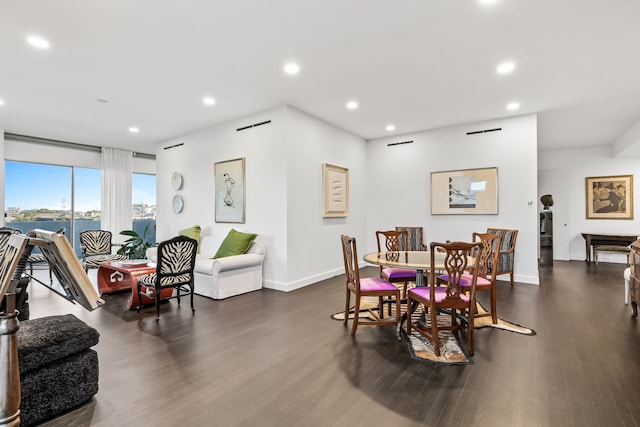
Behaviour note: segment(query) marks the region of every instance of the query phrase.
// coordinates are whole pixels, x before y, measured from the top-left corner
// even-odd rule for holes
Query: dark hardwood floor
[[[187,300],[180,309],[174,299],[162,306],[160,322],[154,320],[154,308],[148,308],[140,315],[125,309],[127,293],[105,296],[106,306],[88,313],[35,284],[30,287],[31,318],[54,314],[73,313],[102,333],[97,349],[100,363],[100,391],[87,405],[45,424],[55,426],[408,426],[631,426],[640,424],[640,345],[638,321],[630,317],[630,307],[624,304],[623,264],[555,261],[553,267],[541,267],[541,286],[499,282],[498,314],[505,319],[534,329],[538,335],[531,337],[493,329],[477,330],[474,364],[466,366],[436,366],[410,358],[405,342],[397,341],[392,327],[360,327],[355,338],[329,315],[342,310],[344,302],[343,275],[287,294],[266,289],[219,302],[196,296],[196,314],[192,317]],[[377,268],[365,268],[362,275],[376,275]]]

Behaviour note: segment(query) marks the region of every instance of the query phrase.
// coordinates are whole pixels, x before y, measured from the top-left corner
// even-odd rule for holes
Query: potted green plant
[[[142,236],[133,230],[124,230],[119,233],[120,235],[129,236],[129,238],[122,243],[122,247],[118,249],[117,253],[121,255],[126,255],[130,259],[144,259],[148,248],[152,246],[150,242],[147,241],[147,233],[151,222],[144,229]]]

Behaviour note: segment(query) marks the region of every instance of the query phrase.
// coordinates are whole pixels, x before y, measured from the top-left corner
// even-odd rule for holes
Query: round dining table
[[[363,260],[368,263],[386,267],[411,269],[416,271],[416,286],[424,286],[424,271],[429,271],[431,268],[431,251],[388,251],[386,252],[376,252],[368,253],[363,256]],[[445,253],[436,251],[434,259],[434,266],[435,270],[444,270]]]

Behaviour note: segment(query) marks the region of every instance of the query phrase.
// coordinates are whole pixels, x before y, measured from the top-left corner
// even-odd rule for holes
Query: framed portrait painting
[[[586,197],[586,219],[633,219],[633,175],[620,175],[616,176],[611,176],[585,177]]]
[[[215,223],[245,223],[245,158],[241,158],[232,160],[214,163],[215,187]]]
[[[497,167],[484,168],[446,171],[431,173],[431,211],[432,215],[498,214],[498,188]]]

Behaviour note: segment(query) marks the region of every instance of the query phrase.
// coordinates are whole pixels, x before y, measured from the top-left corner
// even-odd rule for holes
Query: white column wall
[[[537,156],[537,118],[535,114],[470,124],[380,139],[371,140],[368,144],[367,226],[368,250],[376,250],[375,230],[390,229],[398,225],[409,226],[423,226],[425,231],[425,242],[453,240],[470,240],[473,232],[484,231],[489,227],[518,229],[515,262],[515,281],[538,284],[538,261]],[[498,167],[498,215],[431,215],[430,182],[430,172],[489,167]],[[466,136],[467,132],[502,127],[501,131]],[[413,140],[414,143],[392,146],[386,144]],[[499,276],[499,280],[506,280],[507,276]]]
[[[268,249],[264,267],[264,287],[278,287],[287,280],[287,204],[286,117],[286,107],[281,107],[243,118],[167,141],[159,145],[156,153],[157,167],[157,239],[161,240],[175,236],[179,230],[198,224],[203,228],[203,234],[217,236],[221,241],[230,229],[258,234],[258,239],[265,243]],[[246,224],[215,223],[214,163],[230,160],[245,157],[246,209]],[[176,170],[184,175],[183,189],[175,192],[170,185],[171,174]],[[184,201],[184,211],[175,215],[171,208],[172,197],[176,194],[182,194]],[[271,119],[271,123],[237,132],[237,128],[261,122]],[[164,149],[177,144],[184,144],[173,148]]]
[[[296,289],[343,272],[339,235],[343,233],[365,238],[366,141],[288,106],[278,108],[240,119],[167,141],[159,145],[157,151],[158,208],[157,231],[159,240],[173,236],[181,229],[197,224],[204,228],[203,232],[223,238],[230,228],[256,233],[267,246],[267,255],[264,266],[264,287],[287,291]],[[213,163],[241,157],[246,157],[246,224],[216,224],[214,217],[214,192]],[[326,162],[350,168],[350,201],[351,211],[348,218],[322,219],[322,165]],[[184,175],[184,189],[176,192],[170,188],[170,175],[176,170]],[[185,201],[184,213],[176,215],[171,210],[171,201],[175,193],[181,193]],[[236,132],[237,128],[271,119],[270,124]],[[163,149],[176,144],[185,144],[174,148]]]
[[[358,249],[366,247],[366,207],[367,181],[366,144],[365,140],[315,118],[292,107],[288,107],[287,121],[288,203],[287,207],[288,281],[282,290],[292,290],[344,272],[344,268],[340,240],[340,234],[346,234],[356,237]],[[323,162],[349,168],[349,215],[344,218],[322,218],[322,166]]]

